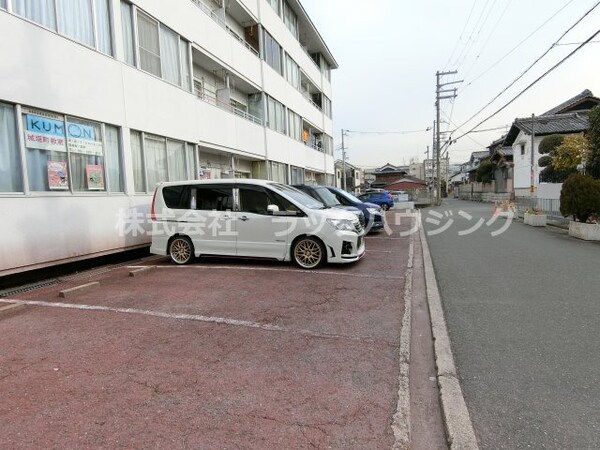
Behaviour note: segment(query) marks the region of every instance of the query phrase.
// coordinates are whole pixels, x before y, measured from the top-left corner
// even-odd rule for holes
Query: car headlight
[[[342,231],[349,231],[356,232],[356,230],[351,220],[345,219],[327,219],[327,223],[328,223],[336,229]]]
[[[382,211],[378,208],[367,208],[367,211],[371,214],[378,214]]]

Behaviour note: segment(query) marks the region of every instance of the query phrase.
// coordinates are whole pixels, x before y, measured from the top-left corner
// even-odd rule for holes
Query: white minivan
[[[170,256],[174,263],[183,264],[190,262],[194,256],[211,255],[266,258],[284,261],[293,261],[303,269],[314,269],[325,263],[348,263],[356,261],[364,255],[365,249],[363,228],[356,216],[350,212],[326,207],[315,199],[292,187],[271,181],[259,180],[210,180],[161,183],[156,187],[152,204],[152,236],[151,253]]]

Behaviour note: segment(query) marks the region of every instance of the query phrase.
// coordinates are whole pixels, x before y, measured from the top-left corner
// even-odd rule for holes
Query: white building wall
[[[531,135],[521,131],[513,144],[514,178],[514,187],[516,196],[530,196],[531,176],[531,168],[532,164],[531,155]],[[538,149],[539,144],[544,137],[534,137],[534,153],[533,157],[534,177],[534,185],[536,189],[539,184],[539,176],[540,170],[538,163],[540,156]],[[524,145],[524,155],[521,151],[521,145]]]
[[[120,194],[64,192],[0,194],[0,210],[11,211],[10,220],[3,221],[0,243],[0,274],[112,251],[149,243],[148,235],[120,236],[115,227],[121,214],[133,214],[144,221],[149,210],[151,195],[134,193],[133,170],[129,131],[136,130],[199,145],[198,163],[218,159],[226,164],[233,154],[237,158],[236,169],[248,173],[252,168],[252,160],[274,160],[319,173],[334,174],[333,157],[201,100],[193,93],[124,63],[119,0],[111,0],[112,9],[114,57],[106,55],[6,11],[0,11],[0,103],[12,103],[113,125],[120,128],[125,192]],[[312,105],[280,75],[274,71],[189,0],[132,0],[135,5],[176,32],[233,75],[273,96],[332,137],[333,121]],[[265,26],[319,88],[331,99],[331,85],[265,0],[242,0],[246,10]],[[222,152],[217,156],[204,154],[203,149]],[[238,91],[233,98],[244,100]],[[207,71],[206,78],[215,76]]]

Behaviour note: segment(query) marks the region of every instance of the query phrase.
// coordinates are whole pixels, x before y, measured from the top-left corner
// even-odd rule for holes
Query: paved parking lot
[[[400,346],[406,279],[418,235],[400,237],[411,225],[407,219],[392,227],[393,233],[367,237],[367,254],[360,262],[350,265],[325,267],[316,271],[303,271],[284,263],[202,258],[190,266],[174,266],[165,258],[150,258],[137,265],[156,267],[140,277],[127,276],[137,267],[120,267],[107,271],[94,271],[63,279],[61,283],[8,298],[29,303],[24,311],[0,319],[0,392],[1,448],[59,447],[64,448],[341,448],[372,449],[392,448],[398,439],[391,428],[399,405]],[[57,297],[60,290],[98,280],[100,285],[64,299]]]

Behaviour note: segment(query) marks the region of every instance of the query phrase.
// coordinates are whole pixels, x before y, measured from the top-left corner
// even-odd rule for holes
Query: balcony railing
[[[212,19],[224,29],[230,33],[235,39],[243,45],[257,57],[260,56],[259,52],[247,42],[240,36],[230,27],[216,14],[206,5],[200,0],[190,0],[194,4]]]
[[[264,121],[261,119],[251,114],[228,103],[220,101],[216,97],[207,94],[203,92],[196,92],[197,97],[201,100],[212,105],[229,112],[237,116],[241,117],[258,125],[264,126]]]

